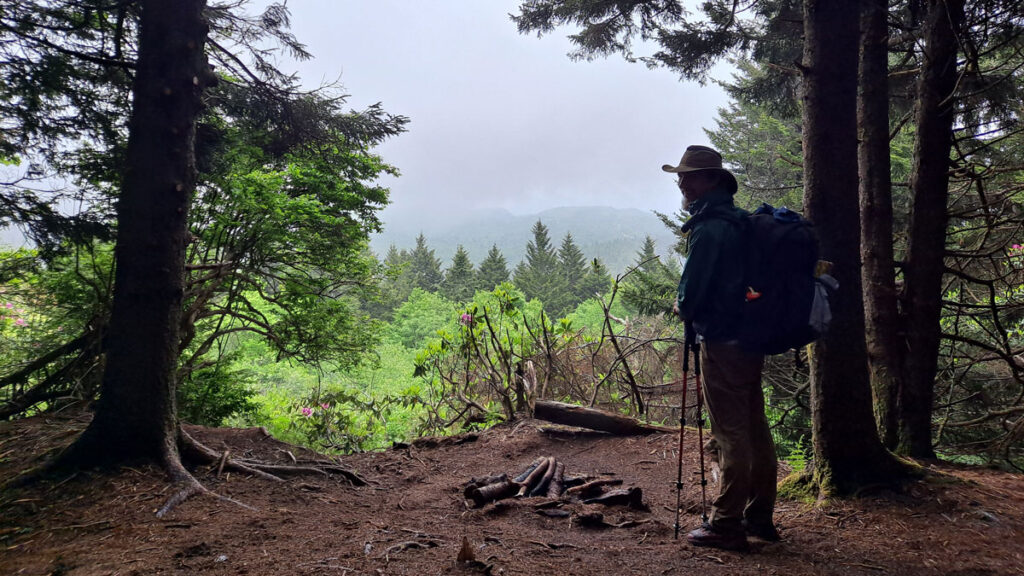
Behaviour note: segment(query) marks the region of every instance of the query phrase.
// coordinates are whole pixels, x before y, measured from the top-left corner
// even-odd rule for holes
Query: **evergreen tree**
[[[451,267],[445,272],[441,287],[441,294],[446,298],[454,302],[467,302],[472,299],[475,292],[475,273],[473,265],[464,247],[460,243],[453,258]]]
[[[399,250],[391,244],[381,264],[379,290],[375,301],[366,303],[365,307],[372,316],[379,319],[390,321],[395,309],[403,303],[407,301],[413,289],[412,279],[410,271],[411,261],[411,256],[407,250]]]
[[[599,295],[604,294],[610,289],[612,282],[612,278],[608,270],[600,260],[596,258],[591,261],[589,268],[581,281],[581,292],[584,296],[584,299],[594,298]]]
[[[620,292],[623,302],[627,308],[639,314],[652,315],[663,313],[670,313],[675,296],[681,269],[673,258],[664,263],[657,256],[654,240],[648,235],[643,246],[637,254],[634,270],[622,281]]]
[[[637,255],[635,266],[640,270],[647,271],[654,269],[658,260],[656,252],[656,243],[650,235],[646,235],[644,243]]]
[[[492,245],[492,247],[485,258],[481,263],[476,276],[476,288],[480,290],[490,291],[500,283],[508,281],[510,277],[510,273],[508,269],[506,260],[496,245]]]
[[[527,299],[537,299],[544,303],[545,309],[552,316],[560,316],[566,312],[571,304],[571,298],[565,278],[561,273],[557,254],[550,242],[547,228],[539,219],[532,229],[534,237],[526,246],[526,259],[517,266],[514,275],[514,283],[523,292]]]
[[[832,302],[832,329],[812,348],[810,384],[815,468],[804,477],[821,491],[852,494],[860,487],[897,478],[900,466],[880,443],[874,419],[867,364],[861,278],[859,209],[858,211],[856,94],[858,77],[859,15],[857,3],[831,0],[804,0],[805,32],[803,75],[804,201],[808,217],[827,233],[819,235],[822,258],[834,263],[832,272],[844,288],[844,296]]]
[[[429,292],[437,291],[442,281],[441,261],[435,256],[435,252],[427,246],[425,236],[421,233],[416,240],[416,246],[411,253],[409,271],[412,281],[412,285]]]
[[[558,251],[558,258],[561,272],[566,282],[574,306],[589,297],[584,291],[583,280],[587,272],[586,260],[582,252],[575,243],[571,233],[567,232]]]
[[[184,284],[189,200],[197,179],[193,143],[204,90],[213,82],[204,50],[208,27],[203,17],[206,0],[187,0],[180,3],[144,1],[139,34],[139,52],[132,91],[133,99],[121,193],[118,205],[118,239],[115,252],[117,261],[111,320],[104,348],[107,358],[102,381],[102,395],[89,426],[61,458],[66,466],[115,465],[146,460],[161,464],[186,497],[201,490],[197,480],[183,467],[177,446],[178,428],[174,389]]]

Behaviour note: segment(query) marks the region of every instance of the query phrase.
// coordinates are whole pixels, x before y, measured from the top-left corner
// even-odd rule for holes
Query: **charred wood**
[[[546,495],[548,490],[549,485],[556,472],[557,464],[553,457],[549,457],[548,459],[546,471],[535,486],[528,493],[529,496],[537,496]]]
[[[516,495],[518,497],[524,496],[527,494],[531,487],[537,484],[547,471],[548,467],[553,463],[554,459],[552,458],[544,458],[542,462],[522,481],[521,488]]]
[[[566,495],[584,498],[600,492],[603,487],[608,486],[615,486],[623,484],[621,479],[599,479],[577,486],[570,488],[565,491]]]
[[[480,507],[490,502],[510,497],[516,495],[520,488],[520,484],[510,481],[502,482],[474,488],[470,490],[468,496],[474,503],[475,507]]]
[[[547,498],[558,498],[564,490],[564,463],[560,462],[556,462],[555,471],[553,476],[550,481],[546,494]]]

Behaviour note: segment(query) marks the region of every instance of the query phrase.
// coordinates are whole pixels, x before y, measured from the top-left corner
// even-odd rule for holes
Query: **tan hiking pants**
[[[701,355],[704,397],[709,412],[712,434],[720,447],[719,460],[721,471],[720,491],[713,504],[710,522],[714,527],[724,530],[739,530],[741,520],[746,519],[754,524],[772,522],[777,488],[777,463],[774,444],[765,414],[761,378],[764,356],[747,353],[733,342],[705,342],[701,345]]]

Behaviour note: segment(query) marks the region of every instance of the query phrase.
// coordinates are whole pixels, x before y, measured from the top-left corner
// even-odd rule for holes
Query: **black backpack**
[[[754,352],[765,354],[779,354],[815,341],[826,331],[831,318],[827,293],[838,288],[838,283],[829,275],[816,276],[819,255],[817,238],[813,224],[797,213],[785,207],[776,208],[763,204],[747,217],[744,231],[748,254],[744,275],[747,290],[744,299],[738,337],[741,345]]]

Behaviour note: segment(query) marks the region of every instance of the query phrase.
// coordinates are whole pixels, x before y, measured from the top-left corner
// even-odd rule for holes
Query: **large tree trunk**
[[[905,309],[907,332],[906,382],[900,394],[900,427],[899,452],[915,457],[932,458],[931,420],[938,352],[941,336],[940,319],[945,247],[950,156],[954,110],[952,99],[957,77],[957,34],[963,19],[963,0],[929,0],[924,32],[924,51],[922,69],[917,92],[916,127],[913,166],[910,182],[912,205],[905,270],[906,288]]]
[[[106,344],[106,367],[96,414],[88,428],[65,455],[65,463],[81,466],[107,465],[139,460],[162,462],[175,476],[184,472],[178,455],[174,376],[178,355],[178,327],[182,307],[187,213],[196,178],[194,151],[195,121],[200,110],[202,89],[210,77],[204,50],[208,27],[202,15],[206,0],[142,0],[141,5],[141,28],[122,192],[117,206],[118,226],[115,284],[110,324]]]
[[[889,135],[888,64],[888,0],[862,0],[861,35],[858,112],[859,140],[858,158],[860,182],[861,249],[863,264],[864,307],[866,322],[866,342],[875,419],[883,446],[895,450],[898,437],[897,402],[903,379],[904,340],[899,326],[898,303],[895,281]]]
[[[840,293],[833,305],[833,321],[829,333],[814,346],[811,363],[811,394],[815,467],[811,480],[825,493],[850,493],[865,484],[893,479],[895,461],[880,443],[873,416],[867,365],[860,265],[860,223],[858,207],[857,128],[856,110],[859,26],[859,2],[848,0],[804,0],[805,35],[802,96],[804,141],[805,205],[809,217],[820,231],[822,257],[834,263],[833,274],[840,283]]]

